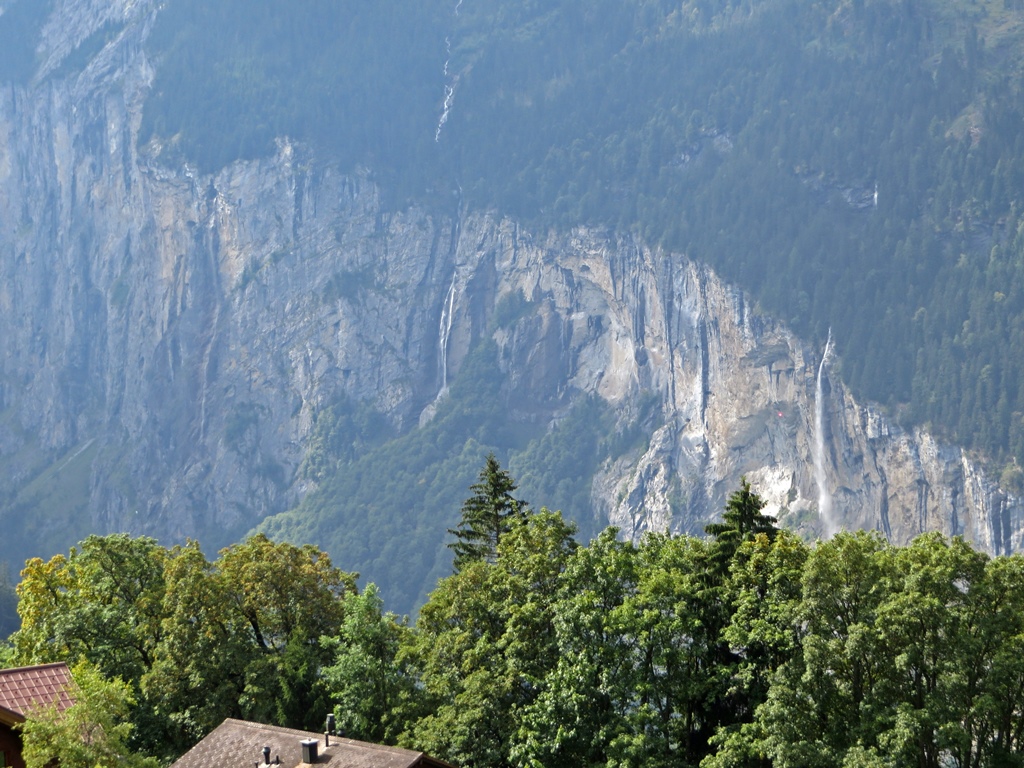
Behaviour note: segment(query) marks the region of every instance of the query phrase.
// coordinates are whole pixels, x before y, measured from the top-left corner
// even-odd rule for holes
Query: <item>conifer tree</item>
[[[722,522],[705,525],[705,532],[715,538],[712,557],[720,565],[723,575],[727,572],[729,562],[745,540],[751,539],[759,533],[767,534],[770,541],[774,539],[778,531],[775,518],[761,513],[766,503],[760,496],[752,491],[749,482],[743,476],[740,489],[731,494],[726,505]]]
[[[497,556],[498,542],[515,524],[525,518],[528,507],[526,503],[511,496],[517,486],[508,472],[502,468],[492,452],[488,455],[478,481],[469,488],[474,494],[464,502],[461,509],[462,516],[457,528],[448,530],[457,540],[448,545],[455,553],[454,568],[457,573],[470,563],[480,560],[493,563]]]

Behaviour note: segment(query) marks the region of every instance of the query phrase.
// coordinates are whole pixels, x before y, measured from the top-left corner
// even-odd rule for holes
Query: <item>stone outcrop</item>
[[[384,210],[369,172],[344,175],[283,137],[273,158],[235,164],[212,176],[161,165],[136,139],[152,71],[143,44],[160,6],[153,0],[59,0],[44,32],[37,74],[28,85],[0,88],[0,440],[4,526],[21,531],[18,547],[31,536],[66,546],[84,531],[128,530],[176,540],[189,535],[224,544],[268,515],[288,509],[307,491],[296,474],[316,412],[341,397],[373,402],[400,429],[411,429],[431,416],[431,407],[475,341],[487,333],[498,342],[516,418],[554,420],[580,395],[596,393],[630,420],[641,397],[655,397],[662,406],[644,451],[609,459],[594,479],[593,502],[600,515],[632,537],[648,529],[698,531],[745,474],[789,524],[816,531],[818,490],[811,467],[817,366],[821,354],[752,307],[744,295],[688,259],[602,232],[532,233],[497,215]],[[1024,527],[1020,502],[1005,493],[962,451],[892,425],[877,409],[856,402],[830,368],[824,390],[827,489],[844,526],[878,529],[899,542],[930,528],[964,535],[991,553],[1020,549]],[[116,33],[80,71],[62,71],[70,51],[104,24]],[[55,486],[80,490],[67,504],[74,520],[39,514]],[[495,310],[518,296],[525,310],[495,329]]]

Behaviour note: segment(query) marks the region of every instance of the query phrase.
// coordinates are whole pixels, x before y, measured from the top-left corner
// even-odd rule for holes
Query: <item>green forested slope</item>
[[[206,168],[268,150],[273,136],[285,133],[311,142],[349,166],[365,163],[378,174],[395,206],[411,201],[448,206],[459,184],[470,207],[495,207],[541,226],[593,222],[626,228],[710,263],[809,338],[822,338],[830,326],[842,357],[844,377],[860,395],[888,405],[905,423],[923,423],[1002,462],[1024,458],[1024,323],[1022,207],[1024,191],[1024,101],[1020,86],[1023,14],[1015,3],[875,0],[687,0],[561,0],[550,2],[395,0],[381,3],[172,0],[159,20],[151,42],[159,74],[145,110],[143,141],[159,136],[169,158],[186,157]],[[449,118],[437,135],[447,84],[453,88]]]

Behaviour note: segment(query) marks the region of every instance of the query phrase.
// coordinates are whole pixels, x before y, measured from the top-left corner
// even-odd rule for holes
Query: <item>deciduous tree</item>
[[[95,768],[99,766],[123,766],[127,768],[157,768],[159,761],[132,753],[127,744],[134,726],[127,716],[134,701],[132,687],[118,678],[108,679],[88,663],[82,662],[73,668],[74,685],[71,692],[74,703],[61,713],[54,705],[32,711],[22,725],[23,755],[27,768],[45,768],[56,765],[66,768]]]

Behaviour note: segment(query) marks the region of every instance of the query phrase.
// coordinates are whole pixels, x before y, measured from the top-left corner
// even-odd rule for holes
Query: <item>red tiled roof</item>
[[[0,670],[0,707],[24,716],[34,707],[45,707],[55,703],[60,712],[66,709],[74,702],[69,694],[73,684],[70,670],[64,662],[58,663]]]
[[[327,747],[324,735],[320,734],[232,719],[227,719],[171,766],[171,768],[252,768],[256,763],[264,767],[263,746],[269,746],[271,750],[271,768],[292,768],[309,765],[301,762],[301,739],[315,739],[319,741],[317,766],[336,768],[453,768],[446,763],[419,752],[332,736]]]

